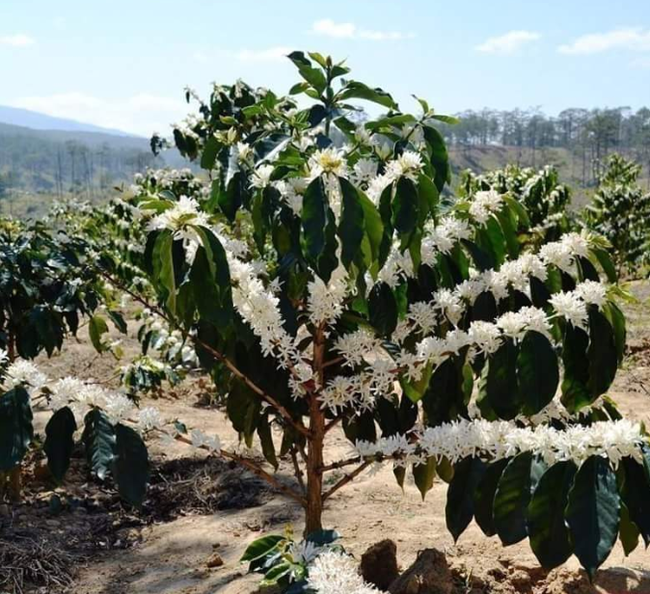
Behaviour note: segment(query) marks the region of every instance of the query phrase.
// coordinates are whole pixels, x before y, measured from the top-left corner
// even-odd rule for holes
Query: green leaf
[[[644,465],[629,457],[623,459],[622,463],[625,473],[625,478],[623,494],[623,499],[629,513],[629,518],[637,527],[643,539],[646,546],[650,545],[650,480],[646,477],[643,466]]]
[[[559,367],[557,357],[552,345],[546,336],[534,331],[528,331],[522,341],[517,358],[517,378],[520,397],[524,404],[524,413],[529,416],[537,413],[550,403],[556,393],[559,382]]]
[[[527,516],[528,531],[532,550],[542,566],[548,569],[556,567],[564,563],[572,555],[572,545],[564,514],[568,499],[568,494],[578,468],[570,461],[562,461],[552,466],[544,473],[535,489],[528,505]]]
[[[626,323],[625,316],[616,303],[609,301],[602,306],[601,311],[606,317],[613,329],[619,365],[622,363],[625,353],[626,341]]]
[[[305,56],[303,52],[295,51],[288,55],[288,57],[298,69],[301,75],[309,84],[313,86],[319,94],[323,92],[327,86],[327,82],[325,76],[321,70],[312,67],[311,63]]]
[[[569,493],[565,516],[571,532],[575,554],[592,580],[596,571],[608,557],[617,539],[620,514],[620,498],[617,488],[616,475],[612,470],[607,459],[592,456],[579,468]]]
[[[108,326],[106,321],[101,315],[93,315],[89,321],[89,334],[92,344],[96,351],[100,353],[105,351],[107,347],[102,341],[103,334],[108,333]]]
[[[278,548],[279,544],[287,539],[281,535],[267,535],[252,542],[246,549],[240,561],[243,562],[251,562],[267,555]]]
[[[638,546],[640,538],[640,532],[638,527],[635,523],[631,521],[628,508],[622,501],[621,504],[621,510],[619,530],[619,538],[623,547],[625,557],[630,555]]]
[[[435,171],[434,182],[439,192],[441,192],[445,184],[451,180],[451,171],[448,153],[444,139],[438,130],[430,126],[422,126],[425,139],[430,151],[430,162]]]
[[[435,476],[436,476],[436,459],[430,456],[424,464],[413,464],[413,472],[415,483],[422,497],[423,502],[425,499],[426,493],[432,488]]]
[[[118,486],[118,491],[121,497],[136,508],[140,508],[144,499],[149,478],[149,464],[147,448],[141,437],[135,430],[120,423],[115,426],[115,456],[113,460],[113,474]]]
[[[302,221],[304,242],[307,254],[314,263],[322,253],[325,247],[326,237],[325,233],[327,221],[327,214],[328,204],[321,178],[316,178],[310,183],[305,192],[303,200],[302,213]]]
[[[33,437],[33,417],[30,402],[29,395],[23,387],[16,387],[0,396],[0,472],[7,472],[20,463],[26,454]]]
[[[596,309],[590,309],[589,314],[590,340],[587,354],[589,361],[589,377],[588,386],[590,390],[592,401],[607,391],[614,379],[617,369],[618,354],[615,342],[615,338],[613,329],[606,317]]]
[[[210,170],[214,169],[216,158],[218,153],[223,146],[214,135],[210,135],[205,143],[202,155],[201,156],[201,169]]]
[[[279,464],[276,455],[272,435],[271,427],[268,415],[264,415],[260,420],[257,426],[257,431],[262,449],[262,452],[266,460],[277,470]]]
[[[573,413],[591,403],[591,398],[587,385],[589,378],[589,362],[587,358],[587,350],[589,343],[589,337],[583,330],[567,324],[564,334],[564,339],[562,355],[564,370],[562,385],[562,402],[569,411]]]
[[[45,430],[46,437],[44,445],[44,450],[47,456],[47,461],[48,467],[52,475],[58,482],[62,481],[69,467],[72,453],[74,446],[74,436],[77,426],[74,415],[68,406],[66,406],[56,411],[47,423]]]
[[[422,408],[426,415],[426,422],[428,426],[435,426],[445,422],[449,422],[467,412],[467,408],[464,399],[462,363],[457,357],[450,357],[436,366],[427,383],[422,397]]]
[[[338,234],[341,241],[341,261],[348,271],[350,266],[357,255],[364,235],[364,209],[361,203],[359,195],[355,187],[347,180],[343,178],[339,178],[342,196],[342,206]]]
[[[84,430],[82,436],[82,442],[84,443],[87,460],[92,472],[101,480],[105,478],[112,465],[113,459],[115,455],[115,429],[104,412],[94,408],[87,413],[84,420]]]
[[[116,328],[123,334],[127,334],[128,329],[127,324],[123,316],[120,312],[113,310],[108,309],[107,312],[108,315],[111,319]]]
[[[364,217],[365,229],[370,245],[372,252],[372,258],[375,262],[379,257],[380,249],[384,233],[384,226],[379,212],[377,208],[367,196],[363,192],[358,192],[359,200],[364,212]]]
[[[220,192],[218,196],[218,203],[221,210],[225,214],[229,221],[234,222],[237,212],[244,202],[246,190],[245,178],[242,172],[238,170],[229,181],[225,192]]]
[[[154,273],[156,277],[156,283],[162,288],[162,292],[168,309],[174,314],[176,313],[177,291],[176,274],[175,269],[173,247],[174,242],[172,234],[163,232],[157,237],[154,248]]]
[[[264,575],[264,579],[259,583],[260,587],[267,587],[276,585],[280,579],[289,574],[292,569],[292,565],[287,562],[281,562],[273,567]]]
[[[489,358],[485,386],[488,402],[500,418],[510,420],[514,418],[519,414],[521,406],[521,396],[518,390],[517,381],[517,369],[518,349],[511,339],[507,339]]]
[[[417,189],[412,181],[407,178],[403,177],[398,180],[393,203],[393,211],[392,222],[395,228],[401,236],[410,234],[415,228],[418,221],[419,205],[419,199]]]
[[[421,203],[423,202],[428,205],[428,212],[435,212],[439,202],[439,194],[438,190],[430,178],[424,174],[420,174],[418,177],[418,189],[421,199]]]
[[[388,108],[397,109],[397,105],[391,96],[380,88],[371,88],[364,84],[356,81],[351,81],[339,92],[339,100],[345,100],[355,98],[367,100],[384,106]]]
[[[389,285],[384,282],[379,282],[373,286],[368,299],[369,319],[370,323],[380,335],[387,337],[390,336],[397,326],[398,316],[397,303],[393,292]]]
[[[592,250],[592,252],[600,264],[609,282],[615,284],[618,280],[618,276],[615,267],[609,254],[607,250],[598,248]]]
[[[508,459],[503,459],[488,465],[484,475],[477,487],[474,493],[474,515],[477,523],[486,536],[491,536],[496,535],[497,531],[494,521],[494,500],[495,494],[498,484],[503,472],[509,461]]]
[[[502,543],[506,546],[519,542],[527,537],[526,513],[532,490],[533,457],[531,452],[524,452],[514,457],[507,465],[499,481],[494,498],[494,524]]]
[[[456,542],[460,536],[465,530],[471,521],[474,514],[474,508],[473,495],[485,472],[486,466],[484,462],[477,458],[466,458],[455,465],[453,478],[449,484],[445,514],[447,527]]]

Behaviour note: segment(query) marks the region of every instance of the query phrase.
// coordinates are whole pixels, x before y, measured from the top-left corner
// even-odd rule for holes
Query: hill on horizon
[[[116,129],[107,128],[74,120],[52,116],[38,112],[21,108],[0,105],[0,123],[43,131],[56,131],[87,132],[102,133],[117,136],[137,138],[143,138],[131,133]]]

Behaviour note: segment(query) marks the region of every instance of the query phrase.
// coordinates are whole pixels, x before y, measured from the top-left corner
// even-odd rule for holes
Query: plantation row
[[[436,476],[449,484],[446,524],[456,540],[474,519],[486,535],[497,535],[505,546],[527,539],[541,565],[554,568],[575,554],[591,578],[620,538],[626,553],[650,539],[650,443],[644,427],[623,419],[607,394],[625,351],[625,319],[616,301],[626,296],[617,283],[620,274],[639,273],[647,264],[649,198],[638,186],[639,167],[614,156],[587,213],[571,212],[569,189],[559,183],[555,171],[509,168],[480,176],[465,174],[458,197],[448,191],[450,168],[445,142],[435,126],[454,123],[419,99],[419,114],[403,113],[389,94],[348,78],[348,67],[317,54],[290,54],[301,78],[286,97],[245,85],[215,86],[207,102],[198,100],[198,113],[174,130],[174,140],[152,139],[156,151],[172,143],[188,159],[200,165],[205,174],[167,170],[142,172],[128,194],[97,211],[75,204],[58,204],[46,219],[30,227],[10,219],[0,222],[0,273],[0,493],[20,498],[21,463],[34,444],[33,407],[52,410],[40,455],[56,483],[64,482],[76,441],[82,440],[90,474],[114,482],[125,503],[141,506],[149,478],[147,439],[176,440],[243,464],[300,504],[304,511],[305,538],[272,534],[252,543],[242,560],[286,592],[372,592],[323,521],[323,505],[367,468],[389,462],[401,486],[410,472],[424,498]],[[121,366],[122,391],[110,391],[82,378],[48,378],[31,362],[41,351],[51,355],[86,322],[95,350],[121,357],[119,344],[108,340],[109,324],[126,334],[126,308],[135,305],[142,355]],[[179,381],[189,372],[210,375],[232,426],[246,444],[260,448],[268,466],[223,447],[220,440],[138,403],[144,394]],[[329,463],[327,445],[338,430],[351,442],[352,456]],[[295,483],[281,483],[272,475],[282,457],[293,461]],[[375,120],[358,118],[358,100],[374,102],[386,110]],[[314,103],[302,110],[293,96],[304,94]],[[335,483],[325,479],[341,468],[347,473]]]

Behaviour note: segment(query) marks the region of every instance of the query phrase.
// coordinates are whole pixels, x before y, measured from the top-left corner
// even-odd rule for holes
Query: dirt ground
[[[0,538],[4,530],[18,538],[23,534],[57,543],[54,549],[73,556],[77,570],[69,578],[74,594],[241,594],[255,592],[259,576],[248,576],[238,560],[248,543],[264,533],[282,531],[288,523],[301,532],[301,512],[294,504],[272,490],[254,476],[178,444],[164,451],[157,443],[149,446],[155,466],[148,500],[141,516],[125,513],[113,492],[88,483],[82,470],[73,470],[68,484],[56,494],[62,510],[52,510],[52,492],[32,492],[27,503],[9,510],[9,519],[0,518]],[[619,543],[598,575],[595,588],[588,584],[574,557],[565,567],[548,573],[540,569],[526,541],[504,549],[496,537],[487,539],[473,523],[455,545],[445,526],[446,484],[438,481],[423,503],[412,481],[402,491],[395,482],[389,466],[376,474],[364,473],[354,483],[338,492],[325,510],[324,523],[344,535],[342,543],[347,550],[359,557],[369,546],[387,537],[397,542],[399,563],[406,569],[420,550],[433,546],[444,551],[457,579],[457,593],[495,593],[568,594],[593,592],[650,594],[650,554],[641,546],[626,559]],[[650,422],[650,283],[636,283],[630,286],[639,302],[625,305],[629,327],[629,354],[610,393],[628,417]],[[226,445],[235,445],[237,440],[221,411],[198,405],[196,382],[192,382],[154,401],[164,414],[221,436]],[[52,376],[70,374],[114,382],[116,361],[97,356],[83,339],[58,356],[42,362]],[[341,434],[328,453],[331,462],[347,452],[349,447]],[[208,568],[208,561],[216,552],[224,562],[221,567]],[[286,461],[278,471],[281,478],[292,479]],[[33,591],[55,592],[65,588],[52,584]],[[138,346],[129,338],[125,342],[127,353]]]

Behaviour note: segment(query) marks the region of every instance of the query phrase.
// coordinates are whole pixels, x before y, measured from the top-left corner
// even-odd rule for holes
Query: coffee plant
[[[599,179],[599,185],[591,203],[584,211],[584,222],[586,227],[600,234],[610,242],[614,250],[614,257],[619,271],[625,269],[634,274],[640,267],[648,264],[648,252],[650,248],[650,233],[648,223],[650,215],[650,193],[642,189],[639,179],[643,167],[620,155],[614,154],[608,158],[606,169]]]
[[[524,206],[530,222],[528,226],[518,229],[521,241],[541,243],[557,240],[564,233],[572,228],[572,218],[568,210],[571,200],[570,188],[558,182],[558,171],[550,165],[538,171],[531,168],[523,168],[516,165],[509,165],[503,169],[488,172],[479,175],[467,170],[463,172],[459,190],[460,194],[470,199],[478,192],[492,190],[502,195],[512,197]]]
[[[147,479],[147,455],[141,437],[134,429],[121,422],[136,412],[133,402],[122,394],[106,391],[99,385],[69,378],[51,381],[29,361],[43,351],[49,356],[63,348],[66,337],[75,335],[83,325],[87,325],[90,339],[97,351],[118,354],[119,349],[106,338],[109,319],[120,332],[126,332],[126,323],[119,309],[118,296],[98,272],[96,264],[99,255],[88,241],[40,223],[30,226],[4,219],[0,223],[0,497],[19,498],[21,490],[21,465],[31,446],[36,444],[33,422],[33,406],[48,407],[52,413],[46,426],[43,448],[51,478],[58,484],[63,480],[70,464],[78,424],[84,429],[78,441],[83,445],[90,471],[102,481],[110,469],[125,500],[135,505],[141,504]],[[68,401],[74,401],[76,406],[68,406]]]
[[[486,535],[498,535],[505,546],[527,539],[542,566],[556,567],[575,554],[591,576],[606,559],[619,535],[627,553],[642,539],[650,543],[650,447],[643,427],[622,419],[607,394],[623,355],[626,323],[606,282],[617,282],[605,241],[595,235],[538,228],[546,215],[561,212],[568,197],[551,172],[512,174],[522,182],[485,182],[451,205],[439,200],[450,176],[448,154],[435,122],[452,120],[435,113],[423,99],[417,116],[402,111],[389,93],[348,78],[350,68],[318,53],[289,55],[301,78],[286,97],[245,85],[215,86],[208,102],[199,101],[198,114],[174,129],[174,146],[206,171],[207,184],[177,192],[154,188],[138,197],[137,208],[148,223],[144,264],[157,298],[146,306],[193,344],[204,369],[226,368],[231,379],[226,406],[229,420],[248,446],[257,440],[269,465],[277,469],[279,457],[292,459],[296,484],[286,484],[255,462],[194,431],[187,440],[247,466],[304,508],[306,538],[323,530],[323,510],[335,494],[370,466],[390,461],[400,485],[410,471],[424,497],[436,475],[449,483],[446,524],[456,540],[474,518]],[[265,541],[245,558],[262,563],[267,583],[287,581],[295,561],[277,564],[286,552]],[[355,453],[347,459],[328,460],[325,445],[338,428],[350,439]],[[358,100],[373,102],[387,110],[374,119],[357,124]],[[309,576],[296,575],[287,586],[292,592],[309,590]],[[307,108],[292,97],[302,94],[314,102]],[[329,482],[326,476],[343,468],[344,478]],[[540,236],[534,241],[521,241],[522,234]],[[157,150],[169,143],[153,138]]]

